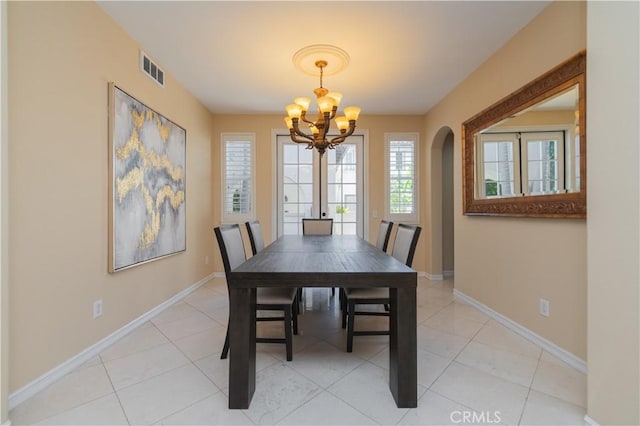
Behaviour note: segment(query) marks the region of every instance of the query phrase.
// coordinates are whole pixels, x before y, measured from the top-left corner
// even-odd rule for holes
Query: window
[[[255,134],[247,133],[223,133],[221,137],[222,155],[222,193],[223,197],[222,210],[222,223],[237,223],[255,219],[254,203],[254,170]]]
[[[479,139],[478,154],[482,160],[479,164],[478,172],[480,181],[485,183],[478,187],[479,197],[484,198],[510,197],[524,195],[541,195],[565,192],[564,152],[565,142],[565,131],[538,131],[534,132],[496,133],[482,133]]]
[[[418,166],[418,133],[385,133],[386,153],[386,217],[392,221],[415,223],[419,222],[418,201],[418,178],[417,174]]]

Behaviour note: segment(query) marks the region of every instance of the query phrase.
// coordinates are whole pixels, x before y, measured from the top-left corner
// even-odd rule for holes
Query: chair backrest
[[[382,220],[380,224],[377,240],[376,246],[381,250],[386,252],[388,245],[393,225],[393,222]]]
[[[303,231],[303,235],[332,235],[333,227],[333,219],[320,219],[302,218]]]
[[[399,224],[394,243],[392,252],[392,256],[410,267],[412,263],[419,236],[421,231],[421,227],[403,224]]]
[[[265,246],[262,232],[260,222],[256,220],[245,223],[250,242],[253,255],[262,250]]]
[[[214,232],[216,236],[222,257],[225,273],[226,275],[241,264],[246,261],[246,256],[239,224],[214,227]]]

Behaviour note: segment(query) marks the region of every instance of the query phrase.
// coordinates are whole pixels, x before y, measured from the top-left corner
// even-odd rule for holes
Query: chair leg
[[[299,308],[297,298],[297,296],[293,303],[292,310],[293,335],[298,335],[298,318]]]
[[[220,359],[226,359],[228,355],[229,349],[229,330],[227,327],[227,330],[224,344],[222,352]]]
[[[355,304],[351,299],[347,303],[348,305],[347,310],[348,316],[347,327],[347,352],[352,352],[353,346],[353,340],[355,313],[354,315],[355,309]]]
[[[347,324],[347,299],[345,291],[342,288],[340,291],[340,303],[341,309],[342,325],[341,323],[342,329],[345,329]]]
[[[285,322],[285,327],[286,353],[286,357],[287,361],[292,361],[292,307],[288,306],[284,308]]]

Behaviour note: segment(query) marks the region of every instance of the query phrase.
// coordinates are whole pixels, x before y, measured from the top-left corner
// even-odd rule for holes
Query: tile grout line
[[[519,425],[521,425],[524,414],[525,411],[532,391],[532,386],[539,368],[542,357],[544,350],[541,350],[539,355],[538,360],[535,371],[534,372],[531,378],[531,383],[530,381],[528,392],[526,397],[519,417],[518,424]]]
[[[116,390],[111,377],[105,365],[101,355],[99,353],[98,356],[101,362],[102,366],[109,381],[113,390],[113,392],[117,400],[121,410],[126,420],[128,425],[131,425],[131,422],[123,405],[117,390]]]

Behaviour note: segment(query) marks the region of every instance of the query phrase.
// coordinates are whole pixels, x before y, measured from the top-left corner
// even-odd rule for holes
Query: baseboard
[[[445,279],[448,278],[453,278],[454,276],[454,271],[452,270],[446,270],[442,272]]]
[[[444,279],[444,275],[440,274],[435,274],[425,273],[426,278],[432,281],[441,281]]]
[[[216,278],[226,278],[226,276],[224,272],[214,272],[213,274],[209,276],[208,279],[210,279],[209,277]]]
[[[597,422],[587,415],[584,416],[585,425],[588,426],[600,426]]]
[[[560,359],[579,371],[585,374],[587,373],[587,365],[585,361],[558,346],[552,342],[540,336],[532,331],[490,308],[478,301],[468,296],[456,289],[453,290],[456,297],[475,307],[493,319],[535,344],[541,347],[546,351]]]
[[[139,327],[166,309],[187,296],[196,290],[210,280],[216,277],[218,273],[213,273],[175,295],[109,335],[41,376],[9,395],[8,402],[8,408],[10,410],[34,395],[94,357],[114,343]]]

